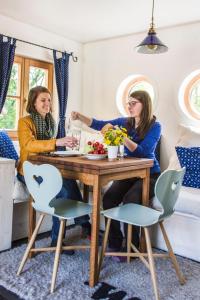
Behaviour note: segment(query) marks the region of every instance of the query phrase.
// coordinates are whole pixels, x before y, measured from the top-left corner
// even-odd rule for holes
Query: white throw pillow
[[[190,147],[200,147],[200,130],[196,129],[198,128],[189,127],[182,125],[180,125],[180,135],[175,146]],[[168,168],[166,169],[178,169],[180,168],[180,164],[174,146],[173,152],[170,158]]]
[[[26,201],[28,201],[29,197],[29,193],[27,187],[15,177],[15,181],[13,195],[13,200]]]
[[[190,147],[199,147],[200,145],[200,129],[199,132],[197,128],[189,127],[182,125],[180,125],[180,137],[178,141],[177,142],[177,146]]]

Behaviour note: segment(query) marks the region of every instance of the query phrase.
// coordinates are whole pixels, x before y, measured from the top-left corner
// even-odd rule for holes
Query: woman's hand
[[[88,126],[91,126],[92,122],[92,118],[88,117],[85,116],[78,112],[74,111],[72,111],[71,114],[71,119],[74,120],[78,120],[82,122]]]
[[[138,145],[138,144],[131,140],[130,138],[126,137],[124,139],[124,144],[129,150],[130,151],[132,152],[135,151]]]
[[[111,130],[114,126],[111,124],[110,123],[106,124],[103,128],[102,126],[101,133],[104,135],[110,128]]]
[[[73,148],[77,146],[78,142],[78,141],[75,137],[67,136],[66,137],[57,139],[56,142],[56,146],[63,146]]]
[[[71,119],[74,120],[79,120],[79,112],[73,111],[71,113]]]

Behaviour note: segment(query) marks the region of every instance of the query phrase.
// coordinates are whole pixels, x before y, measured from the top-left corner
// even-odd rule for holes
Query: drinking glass
[[[118,150],[118,157],[123,158],[124,156],[124,144],[120,144]]]
[[[69,118],[70,119],[66,120],[65,124],[65,128],[66,134],[71,130],[71,119]]]
[[[78,151],[80,150],[81,133],[81,130],[79,129],[73,129],[72,131],[71,129],[72,135],[73,137],[77,139],[77,145],[72,149]]]
[[[74,150],[79,151],[80,147],[81,134],[81,130],[79,129],[71,129],[67,131],[66,132],[66,136],[73,137],[77,139],[77,143],[76,146],[72,147],[74,148],[66,147],[66,150]]]

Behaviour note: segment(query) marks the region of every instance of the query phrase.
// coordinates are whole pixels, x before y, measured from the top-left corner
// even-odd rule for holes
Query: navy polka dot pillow
[[[176,149],[177,154],[181,167],[186,167],[186,172],[183,180],[183,184],[184,186],[196,188],[200,188],[200,147],[193,147],[189,148],[181,147],[175,147]]]

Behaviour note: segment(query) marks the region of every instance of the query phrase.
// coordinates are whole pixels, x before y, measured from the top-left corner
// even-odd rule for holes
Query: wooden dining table
[[[59,169],[63,177],[70,179],[80,180],[84,185],[84,190],[83,197],[84,201],[88,201],[88,187],[93,186],[92,213],[92,230],[91,237],[89,283],[90,287],[92,287],[97,283],[98,263],[98,240],[100,216],[101,188],[111,181],[137,177],[142,179],[143,183],[142,196],[142,204],[148,207],[149,201],[149,184],[150,168],[153,164],[153,159],[137,158],[123,158],[118,160],[110,161],[106,158],[101,160],[90,160],[83,156],[71,157],[64,156],[62,157],[40,154],[42,155],[31,155],[28,160],[35,164],[40,164],[47,163],[53,165]],[[29,237],[31,236],[35,226],[35,214],[31,204],[29,213],[30,217],[29,228]],[[144,240],[144,236],[141,240],[141,248],[145,248]]]

